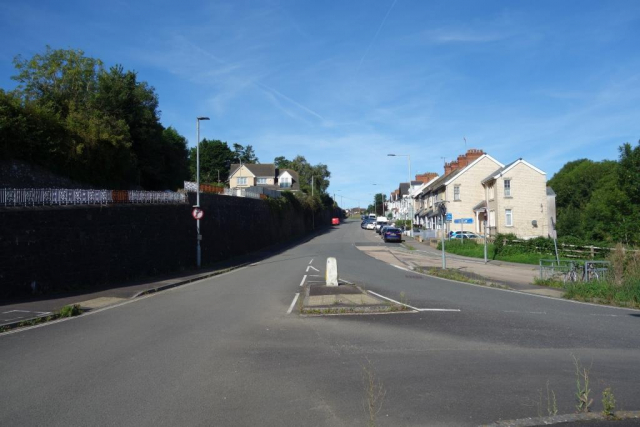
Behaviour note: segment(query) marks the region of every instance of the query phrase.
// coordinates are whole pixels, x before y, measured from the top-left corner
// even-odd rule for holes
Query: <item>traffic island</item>
[[[301,300],[300,313],[304,315],[333,315],[356,314],[375,314],[405,312],[413,312],[413,310],[404,305],[383,300],[368,293],[361,287],[355,284],[341,284],[338,286],[328,286],[320,284],[306,285]]]

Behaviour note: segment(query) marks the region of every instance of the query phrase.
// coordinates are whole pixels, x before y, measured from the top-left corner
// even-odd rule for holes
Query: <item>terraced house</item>
[[[443,175],[428,184],[415,197],[419,207],[414,218],[434,237],[442,234],[437,208],[439,204],[444,203],[448,212],[452,215],[453,222],[445,225],[445,232],[462,229],[483,235],[487,226],[487,235],[492,236],[498,233],[512,233],[522,238],[554,236],[553,225],[555,221],[555,200],[552,189],[546,187],[546,173],[520,158],[506,166],[479,149],[471,149],[453,161],[445,164]],[[455,219],[465,219],[467,224],[461,226],[455,223]]]

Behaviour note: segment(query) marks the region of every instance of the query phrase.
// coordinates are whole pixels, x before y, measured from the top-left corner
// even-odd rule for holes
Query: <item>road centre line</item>
[[[366,292],[368,292],[379,297],[384,299],[395,303],[412,309],[416,311],[422,312],[427,311],[432,311],[453,312],[459,312],[462,310],[458,309],[449,309],[427,308],[417,308],[400,302],[384,296],[370,290]]]
[[[286,314],[291,314],[292,311],[298,298],[300,294],[301,293],[296,293],[292,302]]]
[[[299,286],[302,287],[304,284],[307,277],[307,275],[304,275],[302,279],[302,281],[301,281]]]

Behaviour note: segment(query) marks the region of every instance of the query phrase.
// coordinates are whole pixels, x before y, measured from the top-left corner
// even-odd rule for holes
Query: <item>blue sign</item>
[[[446,216],[446,220],[447,222],[451,222],[453,218],[452,215],[452,213],[447,213]]]
[[[454,222],[456,224],[471,224],[473,223],[473,219],[471,218],[463,218],[459,219],[455,219]]]

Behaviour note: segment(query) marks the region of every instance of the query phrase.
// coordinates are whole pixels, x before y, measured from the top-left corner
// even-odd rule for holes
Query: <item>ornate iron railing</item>
[[[126,190],[98,190],[76,189],[21,189],[1,188],[0,193],[0,207],[52,206],[57,205],[99,205],[129,203],[140,204],[187,203],[187,194],[171,192]]]

